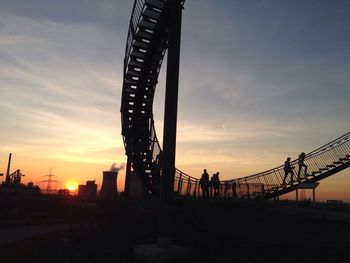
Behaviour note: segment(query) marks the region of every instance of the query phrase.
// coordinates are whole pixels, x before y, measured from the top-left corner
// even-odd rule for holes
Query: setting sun
[[[71,183],[67,183],[67,187],[69,191],[75,191],[77,188],[77,184],[75,183],[69,182]]]

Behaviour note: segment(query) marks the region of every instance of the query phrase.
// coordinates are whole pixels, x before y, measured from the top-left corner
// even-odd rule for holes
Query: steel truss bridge
[[[152,194],[159,195],[160,191],[161,161],[162,151],[155,130],[152,107],[159,73],[168,46],[168,30],[169,0],[135,0],[132,12],[127,39],[124,62],[124,74],[121,107],[122,134],[128,162],[129,170],[138,175],[143,183]],[[300,180],[290,181],[287,185],[283,185],[284,171],[282,166],[276,167],[266,171],[245,177],[220,182],[220,196],[228,198],[248,198],[271,199],[283,194],[296,190],[301,183],[314,183],[350,167],[350,131],[342,136],[305,155],[305,163],[308,167],[308,175],[302,173]],[[175,193],[180,196],[199,197],[203,195],[198,178],[193,177],[181,171],[176,169],[174,188]],[[291,164],[296,175],[298,172],[297,160],[293,160]]]

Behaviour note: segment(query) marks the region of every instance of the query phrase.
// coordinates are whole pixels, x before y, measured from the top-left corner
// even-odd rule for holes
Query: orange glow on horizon
[[[75,192],[73,191],[77,190],[77,183],[73,182],[68,182],[66,185],[67,189],[72,192]]]
[[[42,181],[52,166],[54,175],[53,180],[59,181],[52,184],[52,191],[63,188],[67,189],[73,194],[77,194],[78,184],[84,184],[89,180],[95,180],[99,191],[102,184],[102,172],[106,170],[111,166],[108,163],[104,164],[69,162],[53,159],[43,159],[30,156],[31,157],[24,156],[20,154],[15,154],[11,164],[12,170],[19,168],[26,176],[22,178],[22,183],[26,184],[31,181],[45,191],[47,183]],[[284,157],[280,157],[280,154],[273,153],[267,160],[262,159],[268,155],[256,154],[256,158],[252,159],[247,155],[241,155],[245,158],[236,158],[231,162],[227,159],[221,159],[221,156],[217,156],[218,159],[205,159],[198,155],[186,158],[181,157],[177,167],[188,174],[198,178],[205,167],[211,173],[219,171],[221,180],[243,177],[249,175],[266,170],[279,164],[284,161]],[[316,201],[325,201],[329,199],[340,200],[350,203],[350,168],[346,170],[320,181],[320,185],[316,190]],[[124,191],[125,177],[125,169],[119,171],[117,184],[119,193]],[[0,153],[0,163],[7,163],[8,157],[8,153]],[[281,199],[287,199],[291,200],[295,199],[295,191],[289,194],[281,197]],[[309,191],[305,191],[305,198],[311,197]],[[0,172],[5,173],[5,166],[0,166]],[[191,163],[186,160],[198,160],[198,163]],[[118,163],[125,163],[125,160],[120,159]],[[70,185],[73,185],[75,190],[70,190]],[[0,183],[6,178],[0,177]]]

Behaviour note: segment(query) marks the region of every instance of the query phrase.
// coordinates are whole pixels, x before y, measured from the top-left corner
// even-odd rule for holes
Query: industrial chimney
[[[99,196],[101,199],[110,200],[117,200],[118,198],[117,182],[117,178],[118,172],[116,171],[103,171],[103,179],[101,189],[99,195]]]
[[[110,171],[103,171],[103,179],[101,189],[99,195],[100,199],[110,200],[114,200],[118,199],[117,181],[118,171],[124,168],[124,164],[123,164],[118,167],[117,168],[116,163],[113,163],[112,167],[111,165]]]
[[[118,199],[117,180],[118,173],[118,169],[112,169],[116,166],[115,165],[114,163],[110,171],[103,171],[103,179],[101,189],[99,195],[100,199],[111,200],[116,200]]]

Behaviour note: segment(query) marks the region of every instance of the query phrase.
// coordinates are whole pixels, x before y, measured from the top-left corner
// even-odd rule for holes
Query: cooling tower
[[[118,198],[117,183],[117,178],[118,172],[116,171],[103,171],[103,179],[101,189],[99,195],[99,196],[101,199],[110,200],[115,200]]]

